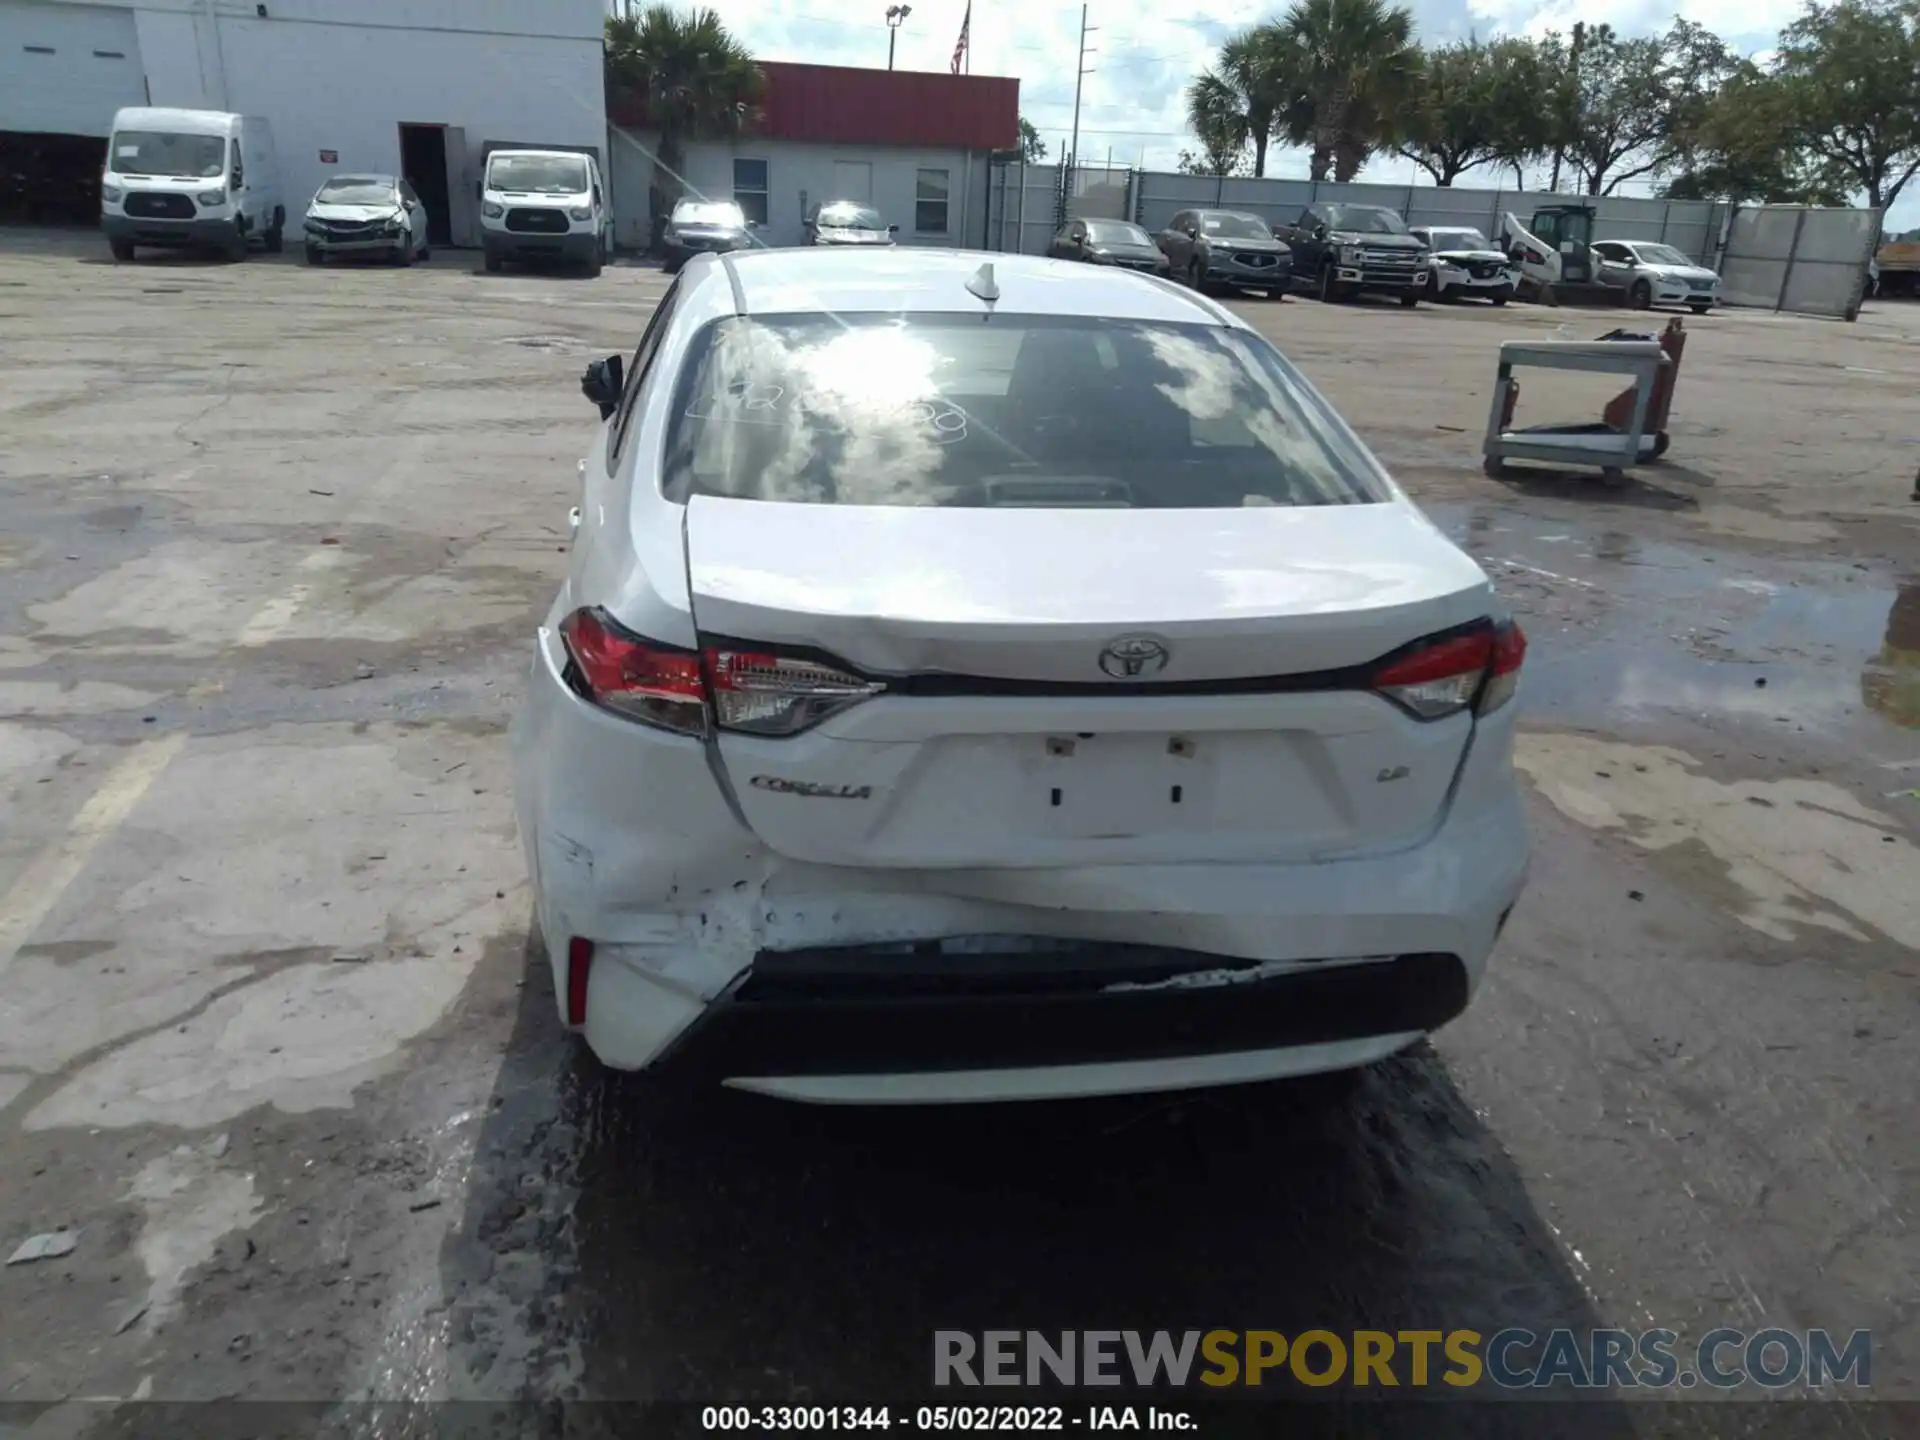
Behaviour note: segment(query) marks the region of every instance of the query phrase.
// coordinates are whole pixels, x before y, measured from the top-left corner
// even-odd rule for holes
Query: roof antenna
[[[1000,292],[995,280],[993,264],[989,262],[983,264],[967,281],[965,287],[968,292],[991,304],[1000,298]]]

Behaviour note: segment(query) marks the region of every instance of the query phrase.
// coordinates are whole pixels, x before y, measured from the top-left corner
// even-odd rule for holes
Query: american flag
[[[951,72],[956,75],[961,74],[963,62],[967,54],[969,43],[971,4],[968,0],[951,63]]]

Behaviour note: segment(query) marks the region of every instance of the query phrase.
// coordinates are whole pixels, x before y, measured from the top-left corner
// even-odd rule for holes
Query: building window
[[[736,158],[733,162],[733,197],[748,220],[764,226],[769,222],[769,163],[765,160]]]
[[[948,216],[949,172],[944,169],[920,169],[917,174],[915,217],[915,231],[922,234],[947,234],[949,229]]]

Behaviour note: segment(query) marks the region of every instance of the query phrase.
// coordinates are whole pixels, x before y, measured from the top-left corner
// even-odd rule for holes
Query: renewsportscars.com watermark
[[[1591,1389],[1713,1389],[1851,1386],[1862,1391],[1871,1385],[1871,1332],[1715,1329],[1690,1342],[1671,1329],[1532,1330],[1511,1327],[1485,1335],[1474,1330],[1240,1331],[935,1331],[934,1384],[941,1387],[1025,1386],[1256,1387],[1267,1384],[1319,1387],[1493,1387],[1512,1390]]]

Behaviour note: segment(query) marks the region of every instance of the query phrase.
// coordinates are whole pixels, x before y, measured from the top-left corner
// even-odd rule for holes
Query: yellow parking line
[[[78,812],[63,840],[39,853],[0,901],[0,974],[5,969],[65,893],[99,845],[121,825],[185,743],[186,732],[180,732],[137,745],[107,773],[105,780]]]

